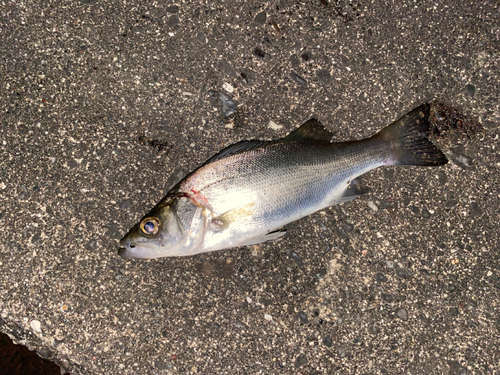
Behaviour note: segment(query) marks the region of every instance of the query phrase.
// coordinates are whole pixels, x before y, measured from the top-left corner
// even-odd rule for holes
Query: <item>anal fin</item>
[[[359,177],[351,181],[350,181],[347,187],[341,195],[334,198],[330,203],[331,206],[338,204],[347,202],[352,200],[356,198],[366,192],[366,189],[362,187],[361,183],[361,179]]]

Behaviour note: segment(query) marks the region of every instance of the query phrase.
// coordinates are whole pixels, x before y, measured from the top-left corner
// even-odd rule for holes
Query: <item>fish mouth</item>
[[[124,258],[137,258],[137,256],[134,252],[132,248],[131,250],[128,246],[124,246],[122,243],[121,246],[118,250],[118,255]]]
[[[122,257],[126,258],[128,257],[127,253],[127,249],[123,247],[122,247],[118,249],[118,255],[120,255]]]
[[[129,240],[122,239],[120,242],[120,247],[118,250],[118,255],[124,258],[141,259],[150,259],[158,257],[162,255],[158,255],[155,247],[150,245],[144,244],[140,244],[138,245],[134,244]]]
[[[137,247],[129,240],[125,237],[124,238],[120,240],[120,247],[118,250],[118,255],[125,258],[134,258],[138,256],[134,256],[135,254],[135,250],[133,250]]]

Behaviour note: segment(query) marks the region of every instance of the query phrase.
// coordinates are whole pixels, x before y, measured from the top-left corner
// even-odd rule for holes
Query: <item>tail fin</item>
[[[429,118],[430,116],[430,104],[426,103],[416,108],[375,135],[373,138],[381,138],[386,141],[390,141],[394,151],[393,156],[388,160],[387,165],[405,165],[428,166],[436,166],[446,164],[448,161],[446,157],[428,138],[428,133],[430,126]]]

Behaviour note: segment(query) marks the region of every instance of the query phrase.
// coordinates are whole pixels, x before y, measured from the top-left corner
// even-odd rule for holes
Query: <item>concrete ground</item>
[[[488,0],[463,3],[401,0],[392,2],[327,0],[271,1],[142,2],[97,0],[47,2],[4,1],[0,5],[0,330],[74,374],[500,374],[499,154],[500,8],[498,1]],[[184,175],[224,147],[241,139],[278,139],[314,115],[341,141],[367,137],[418,105],[434,99],[451,107],[448,122],[434,136],[452,162],[436,168],[399,167],[374,170],[362,179],[370,191],[354,201],[321,212],[288,226],[288,235],[280,242],[187,257],[146,261],[121,259],[117,254],[119,239]]]

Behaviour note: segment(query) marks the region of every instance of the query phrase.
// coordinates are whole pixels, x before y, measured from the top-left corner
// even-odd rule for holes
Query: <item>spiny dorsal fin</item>
[[[284,138],[280,140],[281,142],[296,141],[319,141],[330,142],[334,134],[324,127],[319,121],[312,117],[311,119],[302,124],[300,127],[293,131]]]
[[[277,142],[300,141],[317,141],[330,142],[333,136],[334,135],[317,120],[311,117],[311,119],[302,124],[300,127],[293,131],[285,137],[279,140],[275,141],[247,140],[236,143],[225,148],[205,162],[205,164],[245,151],[247,151]]]
[[[241,141],[225,148],[218,153],[207,160],[204,164],[207,164],[214,161],[245,151],[247,151],[258,148],[267,144],[272,143],[272,141],[250,140],[244,140],[246,141]]]

